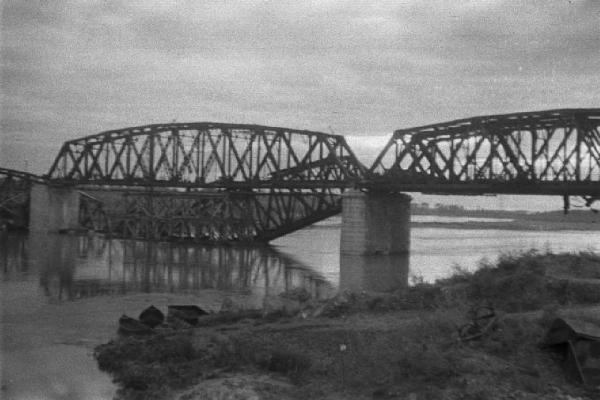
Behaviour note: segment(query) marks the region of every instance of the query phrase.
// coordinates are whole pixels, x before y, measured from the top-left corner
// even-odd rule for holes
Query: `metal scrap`
[[[475,306],[469,311],[467,316],[471,321],[458,329],[459,337],[461,341],[468,341],[480,338],[488,332],[490,331],[497,321],[497,316],[493,306]]]
[[[584,321],[576,319],[556,318],[550,326],[542,343],[543,347],[555,350],[560,353],[563,367],[570,378],[574,380],[587,385],[600,386],[600,325],[588,321]]]

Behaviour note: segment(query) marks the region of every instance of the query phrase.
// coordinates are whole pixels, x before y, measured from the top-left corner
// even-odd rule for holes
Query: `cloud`
[[[600,3],[592,1],[445,1],[366,2],[323,1],[307,2],[201,1],[34,1],[6,0],[2,6],[2,77],[3,99],[1,166],[11,142],[27,143],[32,152],[42,151],[38,143],[53,144],[57,152],[62,141],[108,129],[172,120],[185,121],[208,120],[267,124],[358,135],[382,134],[399,128],[476,115],[564,107],[598,107],[600,94],[592,85],[600,80],[597,66],[600,59]]]

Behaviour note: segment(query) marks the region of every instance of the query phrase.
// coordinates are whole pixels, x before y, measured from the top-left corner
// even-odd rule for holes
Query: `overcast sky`
[[[45,173],[63,141],[113,128],[169,121],[207,121],[253,123],[332,132],[347,135],[381,136],[395,129],[477,115],[568,107],[600,107],[600,1],[571,0],[473,1],[452,0],[436,1],[269,1],[72,1],[3,0],[2,5],[2,121],[0,141],[0,165]],[[370,141],[358,140],[366,149]],[[372,147],[382,146],[378,139]]]

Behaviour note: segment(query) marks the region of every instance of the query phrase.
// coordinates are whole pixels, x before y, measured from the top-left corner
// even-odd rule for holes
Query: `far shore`
[[[579,209],[571,210],[566,214],[560,210],[541,212],[531,212],[516,210],[499,210],[467,209],[457,206],[447,206],[427,207],[417,204],[411,208],[411,216],[430,216],[464,218],[486,218],[491,219],[486,221],[462,221],[442,222],[432,221],[424,222],[412,221],[410,226],[419,227],[458,229],[486,229],[532,231],[552,231],[563,230],[586,231],[600,231],[600,214],[589,209]]]
[[[411,227],[428,228],[455,229],[494,230],[541,231],[600,231],[600,223],[568,222],[516,220],[510,221],[486,222],[477,221],[461,222],[411,222]]]

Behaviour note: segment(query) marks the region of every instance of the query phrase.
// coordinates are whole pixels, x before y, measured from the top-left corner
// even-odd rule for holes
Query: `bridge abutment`
[[[399,193],[373,192],[363,192],[356,190],[350,190],[344,193],[342,203],[342,222],[340,251],[342,255],[388,255],[409,253],[410,248],[410,205],[411,197],[405,194]]]
[[[29,223],[29,228],[30,232],[57,232],[61,230],[75,229],[78,228],[78,222],[80,199],[79,193],[73,188],[59,188],[41,184],[33,183],[31,189],[30,200]]]

